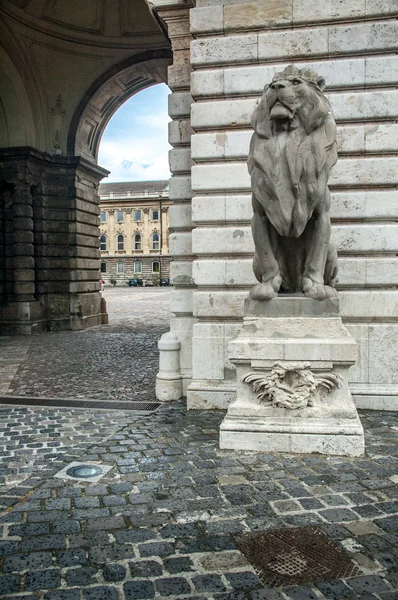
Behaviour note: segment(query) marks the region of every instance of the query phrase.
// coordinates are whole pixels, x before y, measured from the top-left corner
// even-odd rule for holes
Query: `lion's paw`
[[[276,275],[271,279],[265,282],[260,283],[254,286],[251,290],[249,295],[251,299],[261,301],[269,300],[277,296],[279,290],[282,282],[280,275]]]
[[[337,291],[333,288],[327,285],[319,284],[314,284],[305,292],[305,296],[317,300],[324,300],[328,298],[337,298]]]

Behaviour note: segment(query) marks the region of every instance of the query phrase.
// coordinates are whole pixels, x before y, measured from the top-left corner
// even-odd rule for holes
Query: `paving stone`
[[[390,516],[392,517],[388,517],[380,519],[375,519],[375,524],[384,530],[389,533],[397,533],[398,531],[398,516]]]
[[[108,493],[108,489],[106,485],[100,484],[92,484],[85,487],[85,492],[86,496],[96,496],[105,495]]]
[[[46,510],[69,510],[71,507],[71,502],[70,498],[60,498],[54,499],[50,498],[45,501],[45,506]]]
[[[58,565],[62,567],[69,567],[78,565],[82,565],[86,563],[86,552],[82,549],[71,549],[63,551],[57,553],[56,558]]]
[[[329,581],[321,582],[316,584],[317,587],[327,599],[334,600],[341,600],[345,598],[352,598],[352,591],[343,581],[339,580],[333,580]]]
[[[318,513],[328,521],[333,523],[337,522],[341,522],[358,520],[358,515],[351,510],[346,508],[340,508],[336,509],[328,509],[320,511]]]
[[[382,578],[382,577],[375,575],[366,575],[362,576],[351,578],[347,581],[348,585],[355,591],[358,593],[377,593],[389,590],[388,586]]]
[[[112,493],[116,494],[129,492],[133,489],[133,485],[131,483],[127,482],[122,482],[110,485],[110,489]]]
[[[174,554],[174,548],[172,544],[168,542],[153,542],[155,543],[140,544],[138,547],[141,557],[152,556],[165,556],[169,555]]]
[[[319,596],[312,589],[304,587],[296,587],[294,588],[285,590],[284,594],[285,593],[289,599],[296,600],[318,600]]]
[[[13,575],[0,575],[0,596],[4,596],[6,594],[17,592],[20,590],[20,579],[19,575],[11,574]]]
[[[122,529],[127,525],[123,516],[112,516],[114,517],[94,519],[89,519],[86,524],[86,528],[88,531],[93,530],[91,531],[98,530],[103,530]]]
[[[18,536],[22,537],[27,536],[31,536],[47,534],[49,533],[49,525],[44,523],[38,524],[14,524],[9,526],[9,536]]]
[[[41,550],[66,548],[66,540],[65,536],[56,534],[58,535],[47,535],[36,537],[28,538],[24,538],[21,543],[21,548],[23,552],[37,551]]]
[[[69,569],[64,575],[67,585],[72,587],[75,586],[87,586],[91,584],[97,583],[95,576],[98,570],[91,567],[81,567],[74,569]]]
[[[379,516],[383,515],[382,514],[382,512],[375,506],[370,504],[366,504],[368,505],[354,506],[351,508],[362,517],[365,518],[371,518]]]
[[[184,524],[168,525],[161,529],[160,533],[163,538],[178,538],[193,537],[197,537],[203,533],[199,528],[198,523],[188,523]]]
[[[70,548],[74,548],[102,546],[102,547],[110,544],[109,535],[105,531],[91,532],[87,531],[82,534],[74,535],[76,534],[69,535],[68,538]]]
[[[20,543],[16,541],[0,540],[0,556],[8,554],[12,554],[18,552],[19,544]]]
[[[247,600],[248,597],[246,593],[241,591],[236,591],[236,590],[231,592],[225,593],[217,593],[213,594],[212,598],[215,600]]]
[[[105,581],[110,582],[116,582],[123,581],[126,576],[126,569],[124,566],[117,564],[106,564],[103,570],[103,574]]]
[[[56,534],[66,534],[79,533],[81,529],[78,521],[69,520],[67,521],[55,521],[53,524],[53,532]]]
[[[146,561],[138,561],[133,563],[129,563],[129,566],[131,577],[136,577],[145,578],[158,576],[163,574],[162,566],[159,562],[152,560]]]
[[[52,566],[52,554],[48,552],[33,552],[31,553],[22,555],[18,554],[6,556],[3,563],[3,572],[18,572],[26,570],[35,570]]]
[[[64,589],[66,590],[61,590],[53,591],[48,593],[44,595],[44,600],[80,600],[80,591],[77,589],[68,589],[70,590]]]
[[[170,574],[174,574],[182,572],[194,570],[194,565],[189,557],[180,557],[176,558],[163,559],[163,563],[165,567]],[[159,574],[161,573],[156,573]]]
[[[251,596],[252,600],[286,600],[286,597],[282,595],[282,593],[272,589],[266,588],[260,590],[256,590],[251,593]]]
[[[99,586],[93,588],[85,589],[83,592],[83,596],[84,600],[118,600],[119,596],[116,588],[105,586]]]
[[[226,590],[225,586],[221,579],[220,575],[198,575],[192,578],[192,581],[195,587],[198,592],[221,592]]]
[[[117,542],[124,543],[135,543],[142,542],[155,539],[157,537],[157,533],[151,530],[144,530],[133,530],[113,531],[112,534],[115,538]]]
[[[257,588],[262,587],[261,583],[256,575],[252,572],[246,571],[247,572],[231,573],[226,573],[225,576],[230,583],[233,588],[240,590],[248,590]]]
[[[49,570],[29,572],[27,573],[25,583],[25,590],[43,590],[60,587],[61,583],[60,574],[58,570],[54,569],[49,569]]]
[[[155,598],[155,588],[153,582],[148,580],[139,580],[125,583],[123,587],[124,592],[125,600],[137,600]]]
[[[185,578],[179,577],[171,577],[167,578],[159,579],[155,580],[155,585],[158,592],[162,597],[166,597],[175,595],[188,594],[192,591],[188,582]]]

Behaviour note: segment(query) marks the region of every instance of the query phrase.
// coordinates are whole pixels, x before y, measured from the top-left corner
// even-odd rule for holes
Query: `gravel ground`
[[[91,328],[81,332],[68,332],[45,333],[34,335],[27,353],[7,391],[8,395],[80,398],[123,401],[130,400],[153,400],[156,374],[158,365],[157,343],[162,334],[168,330],[170,317],[169,305],[170,295],[170,288],[124,288],[108,288],[102,293],[106,299],[110,324]]]

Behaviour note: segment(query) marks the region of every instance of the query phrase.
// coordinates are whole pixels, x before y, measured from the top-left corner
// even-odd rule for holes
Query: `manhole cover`
[[[70,468],[66,470],[66,474],[74,478],[80,479],[85,478],[89,478],[96,477],[102,474],[103,471],[101,467],[90,465],[85,465],[83,464]]]
[[[256,569],[264,585],[268,587],[275,587],[308,583],[313,583],[317,581],[351,577],[360,574],[360,570],[347,553],[331,540],[319,527],[313,526],[308,527],[288,528],[241,534],[235,537],[239,549]]]

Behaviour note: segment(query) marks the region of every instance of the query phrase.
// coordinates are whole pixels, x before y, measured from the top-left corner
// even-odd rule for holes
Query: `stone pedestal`
[[[364,433],[347,382],[347,370],[357,361],[357,345],[343,324],[339,315],[339,302],[337,298],[318,302],[300,295],[284,295],[265,303],[246,299],[243,328],[237,337],[229,342],[228,350],[230,361],[235,364],[237,377],[237,395],[220,427],[220,448],[225,449],[257,450],[271,452],[318,453],[336,455],[360,456],[364,454]]]

